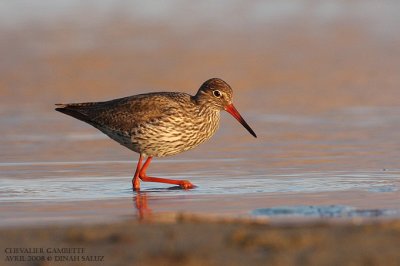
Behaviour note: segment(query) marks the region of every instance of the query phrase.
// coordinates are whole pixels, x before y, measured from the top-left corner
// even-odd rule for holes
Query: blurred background
[[[273,185],[281,176],[272,181],[265,179],[275,173],[284,174],[294,173],[304,177],[304,186],[317,183],[306,178],[317,176],[321,182],[314,189],[347,189],[344,180],[353,188],[359,188],[361,171],[367,188],[379,183],[377,176],[386,171],[385,191],[397,190],[393,182],[398,179],[400,116],[400,0],[375,1],[369,0],[314,0],[248,1],[240,0],[204,1],[165,0],[161,1],[93,0],[48,0],[36,1],[20,0],[4,1],[0,2],[0,146],[0,156],[3,178],[11,179],[9,191],[17,178],[69,178],[107,175],[123,177],[122,183],[128,188],[137,155],[121,147],[90,126],[54,111],[54,103],[98,101],[153,91],[182,91],[195,94],[201,83],[212,77],[221,77],[233,87],[235,105],[260,138],[254,139],[232,118],[224,115],[220,130],[212,140],[196,149],[154,165],[153,172],[169,177],[200,178],[195,183],[210,179],[210,185],[216,185],[215,180],[233,180],[232,187],[241,187],[243,176],[268,183],[256,189],[278,191]],[[350,171],[352,177],[339,176],[322,171]],[[293,190],[290,181],[300,178],[292,176],[282,190]],[[325,181],[336,180],[330,187]],[[312,170],[322,174],[308,175]]]
[[[324,1],[302,0],[262,1],[182,1],[178,0],[156,1],[126,1],[122,0],[78,1],[38,1],[17,0],[0,2],[0,49],[1,53],[0,70],[0,91],[3,105],[13,104],[17,106],[37,104],[46,109],[54,102],[102,100],[148,91],[161,90],[176,90],[194,93],[203,81],[211,77],[222,77],[235,89],[238,105],[247,108],[246,112],[306,112],[325,111],[344,106],[385,105],[396,105],[400,96],[398,71],[400,66],[400,2],[393,0],[380,1],[356,0],[349,1],[329,0]]]

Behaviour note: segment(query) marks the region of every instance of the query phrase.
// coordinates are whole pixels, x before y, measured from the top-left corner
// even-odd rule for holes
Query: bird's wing
[[[61,104],[56,110],[67,114],[92,125],[98,128],[106,128],[112,130],[130,132],[133,128],[162,119],[173,114],[179,107],[179,101],[175,101],[180,97],[168,94],[152,93],[132,96],[104,102],[76,103],[77,104]]]

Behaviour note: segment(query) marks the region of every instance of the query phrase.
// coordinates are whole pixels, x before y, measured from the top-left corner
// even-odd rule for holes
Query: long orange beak
[[[255,133],[242,117],[238,111],[236,109],[233,104],[231,104],[227,106],[226,105],[225,110],[229,113],[245,127],[249,132],[252,135],[256,138],[257,138],[257,135]]]

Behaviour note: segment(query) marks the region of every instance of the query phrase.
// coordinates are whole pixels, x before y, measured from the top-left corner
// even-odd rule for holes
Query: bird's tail
[[[87,109],[93,103],[72,103],[70,104],[54,104],[57,106],[55,110],[68,115],[85,122],[92,124],[92,122],[87,114]]]

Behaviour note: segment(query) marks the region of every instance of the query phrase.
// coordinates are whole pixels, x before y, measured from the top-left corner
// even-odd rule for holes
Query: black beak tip
[[[244,126],[253,137],[257,138],[257,135],[256,134],[247,123],[243,121],[243,124]]]

